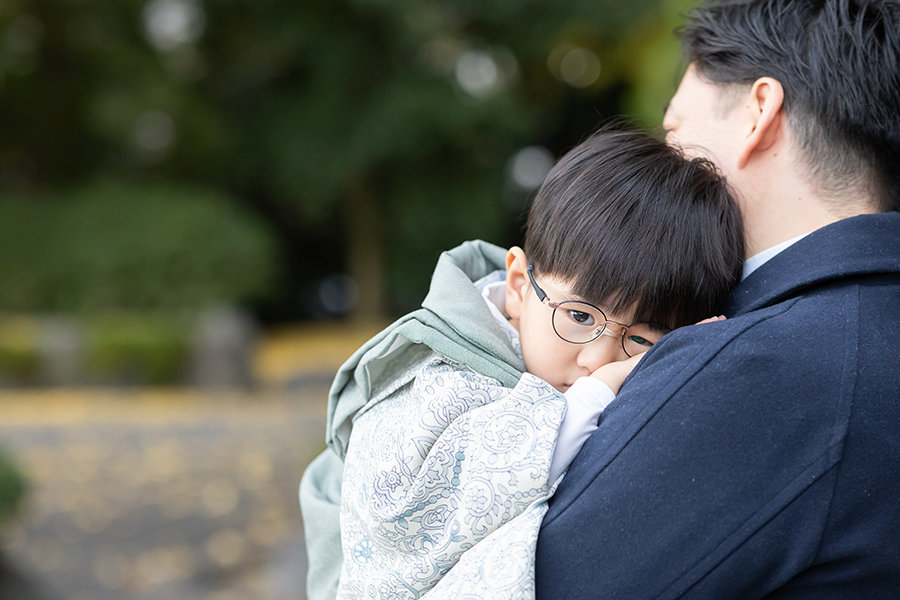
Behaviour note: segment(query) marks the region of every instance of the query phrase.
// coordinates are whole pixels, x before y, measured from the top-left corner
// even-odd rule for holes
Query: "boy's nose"
[[[613,361],[625,360],[627,357],[623,350],[618,336],[601,335],[598,339],[583,345],[576,361],[579,367],[581,367],[592,373],[600,367]]]

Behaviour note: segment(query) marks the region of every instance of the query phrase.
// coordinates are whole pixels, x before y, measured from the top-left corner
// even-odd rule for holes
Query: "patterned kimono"
[[[410,382],[358,416],[354,424],[344,468],[341,521],[344,562],[338,598],[418,598],[444,577],[441,587],[425,597],[458,598],[464,590],[478,598],[493,597],[523,598],[533,596],[533,568],[534,546],[551,484],[547,478],[557,432],[566,408],[563,396],[543,381],[526,373],[512,390],[459,364],[431,352],[409,367],[403,379]]]
[[[474,283],[504,266],[505,250],[479,241],[468,242],[440,257],[424,307],[400,319],[359,349],[340,369],[329,396],[327,450],[306,469],[300,491],[309,558],[308,595],[311,600],[339,598],[471,598],[533,598],[533,559],[538,530],[552,487],[547,477],[559,426],[566,409],[565,397],[539,378],[526,374],[520,350],[491,312]]]

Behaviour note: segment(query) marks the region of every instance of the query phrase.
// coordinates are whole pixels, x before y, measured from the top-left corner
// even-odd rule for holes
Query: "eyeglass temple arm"
[[[547,297],[546,293],[538,286],[533,276],[533,265],[528,263],[527,268],[527,273],[529,277],[531,283],[537,294],[539,301],[544,302]]]

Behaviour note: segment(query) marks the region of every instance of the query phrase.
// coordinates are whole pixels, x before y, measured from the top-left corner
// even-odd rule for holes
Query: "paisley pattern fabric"
[[[526,373],[514,388],[508,388],[434,352],[413,363],[399,380],[408,382],[400,389],[392,389],[387,397],[375,397],[355,419],[345,462],[341,506],[341,530],[344,561],[337,598],[420,598],[441,581],[441,585],[426,597],[457,597],[465,590],[477,597],[533,597],[534,546],[551,487],[547,473],[566,404],[564,396],[540,379]]]
[[[535,596],[534,583],[535,550],[541,523],[548,507],[547,500],[555,489],[555,484],[552,489],[529,506],[524,513],[508,522],[463,555],[455,566],[424,596],[424,600],[533,600]]]

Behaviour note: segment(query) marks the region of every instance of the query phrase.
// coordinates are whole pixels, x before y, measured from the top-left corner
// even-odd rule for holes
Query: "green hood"
[[[354,415],[374,398],[386,396],[381,392],[387,386],[396,389],[405,382],[396,381],[396,374],[427,352],[433,351],[465,365],[482,375],[496,379],[509,388],[515,386],[525,370],[524,362],[512,348],[500,324],[496,321],[473,282],[505,266],[506,250],[483,241],[468,241],[441,255],[433,275],[429,292],[420,308],[398,320],[370,340],[349,358],[338,371],[329,394],[326,435],[327,444],[343,459],[345,454]]]

